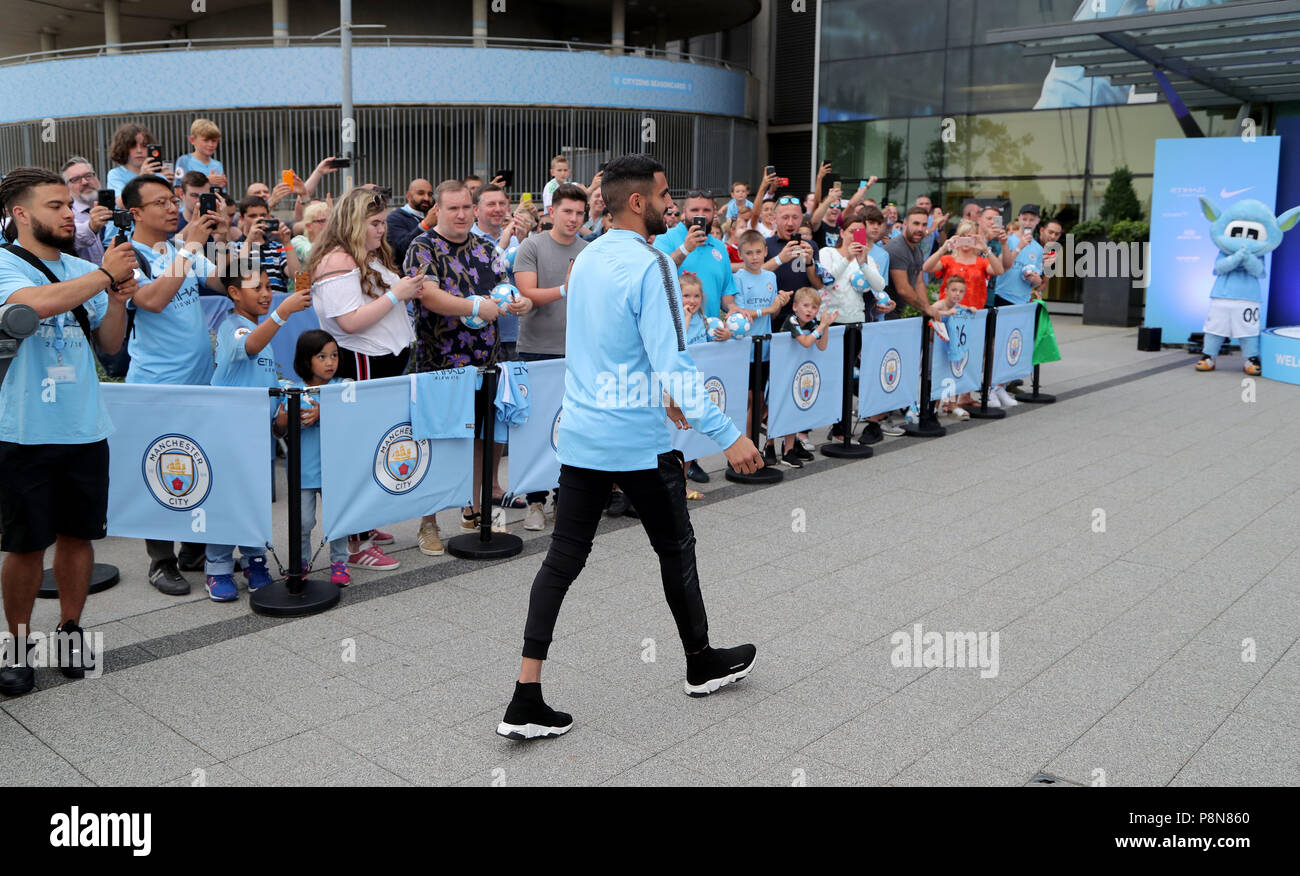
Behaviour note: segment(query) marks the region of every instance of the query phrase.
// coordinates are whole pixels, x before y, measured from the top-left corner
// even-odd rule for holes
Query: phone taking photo
[[[110,209],[115,209],[116,205],[116,195],[114,189],[99,189],[97,192],[97,205],[103,207]]]

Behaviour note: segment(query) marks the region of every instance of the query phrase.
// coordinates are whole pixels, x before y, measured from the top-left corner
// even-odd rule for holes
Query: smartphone
[[[790,184],[789,178],[785,177],[779,177],[776,179],[776,183],[779,188],[788,188]]]
[[[294,174],[293,170],[282,170],[282,183],[291,187],[293,186]]]
[[[531,192],[525,192],[521,194],[519,202],[521,206],[526,206],[531,207],[533,203],[533,200]]]
[[[703,229],[707,235],[708,231],[708,220],[702,216],[697,216],[689,220],[689,224],[694,227],[699,227]]]
[[[495,172],[493,178],[501,177],[504,187],[509,188],[513,186],[514,178],[514,169],[503,169]]]
[[[824,198],[836,185],[842,183],[842,178],[838,175],[828,174],[823,178],[821,188],[820,197]]]
[[[115,209],[116,205],[116,195],[114,189],[100,189],[97,193],[97,205],[111,209]]]
[[[223,188],[215,186],[211,188],[211,193],[215,196],[219,197],[223,200],[227,200],[226,199],[225,193]]]
[[[278,230],[280,226],[280,220],[275,217],[269,217],[265,219],[265,228],[267,232],[274,232]]]
[[[209,193],[201,193],[199,196],[199,212],[201,216],[209,212],[217,211],[217,199],[215,194]]]
[[[993,223],[995,228],[1001,229],[1004,225],[1003,217],[999,214],[994,218]]]
[[[866,232],[865,228],[858,228],[854,230],[852,235],[855,242],[864,246],[867,245]]]
[[[334,158],[330,160],[330,168],[347,168],[351,166],[351,158]]]
[[[161,145],[156,144],[149,144],[147,147],[147,160],[157,160],[161,165],[162,161]]]
[[[769,165],[764,168],[764,177],[775,174],[775,166]]]

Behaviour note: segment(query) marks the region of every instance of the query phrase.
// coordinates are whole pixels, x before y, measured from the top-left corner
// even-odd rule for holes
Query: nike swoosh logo
[[[1221,189],[1220,196],[1225,199],[1232,198],[1249,191],[1255,187],[1253,186],[1230,192],[1225,189]]]

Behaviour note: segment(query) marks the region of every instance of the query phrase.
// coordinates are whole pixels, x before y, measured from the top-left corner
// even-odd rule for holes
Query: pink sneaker
[[[378,545],[390,545],[396,542],[394,536],[388,533],[376,529],[370,531],[369,538],[372,543]]]
[[[347,570],[347,562],[331,562],[331,582],[339,586],[348,586],[351,582],[350,576]]]
[[[400,564],[397,560],[386,555],[379,546],[373,544],[358,552],[350,554],[347,563],[348,567],[370,569],[380,571],[389,571],[397,569]]]

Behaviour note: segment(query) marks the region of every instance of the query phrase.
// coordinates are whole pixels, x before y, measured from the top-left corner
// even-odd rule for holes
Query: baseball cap
[[[1038,216],[1041,216],[1039,206],[1035,204],[1025,204],[1020,209],[1018,215],[1028,213]]]

